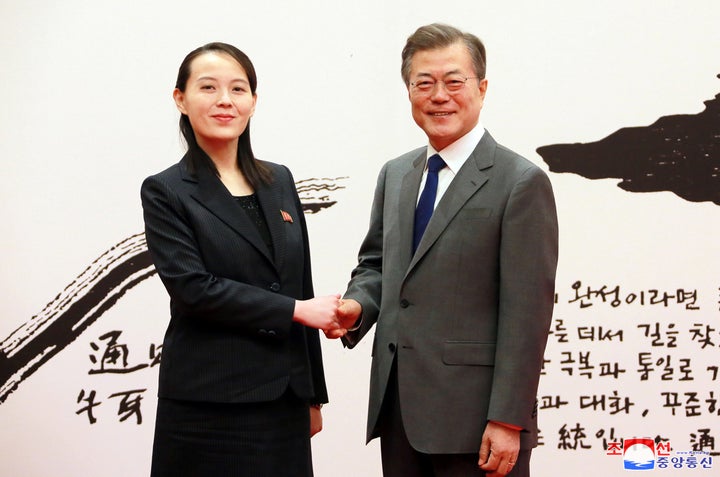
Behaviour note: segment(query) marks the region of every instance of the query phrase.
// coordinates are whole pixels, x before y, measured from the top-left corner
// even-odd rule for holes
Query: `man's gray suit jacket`
[[[425,162],[426,148],[414,150],[386,163],[379,175],[371,213],[369,230],[359,252],[359,264],[353,272],[345,297],[356,299],[363,307],[361,327],[343,338],[345,346],[353,347],[376,323],[371,374],[367,436],[369,440],[379,435],[378,420],[393,361],[397,360],[397,371],[402,418],[409,442],[416,450],[432,454],[477,452],[488,419],[521,426],[521,448],[533,448],[537,443],[537,389],[554,302],[554,287],[558,248],[558,228],[553,192],[547,175],[536,165],[500,145],[486,131],[478,145],[457,174],[437,206],[414,256],[411,251],[414,210]]]

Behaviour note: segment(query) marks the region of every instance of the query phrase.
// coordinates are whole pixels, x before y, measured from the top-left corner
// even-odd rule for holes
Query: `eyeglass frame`
[[[412,91],[418,93],[425,94],[429,94],[434,91],[437,84],[442,83],[446,92],[449,94],[456,94],[463,90],[468,80],[475,79],[481,81],[485,78],[475,77],[468,77],[458,73],[454,73],[448,76],[456,75],[463,78],[462,85],[455,89],[449,89],[445,79],[437,80],[428,76],[409,83]],[[431,83],[430,89],[424,90],[420,89],[417,85],[420,82],[426,82]]]

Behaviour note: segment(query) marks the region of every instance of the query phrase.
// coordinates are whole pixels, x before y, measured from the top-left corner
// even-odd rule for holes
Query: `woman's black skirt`
[[[309,429],[309,412],[307,404],[288,392],[276,401],[257,403],[204,403],[159,399],[153,448],[151,477],[313,477]]]

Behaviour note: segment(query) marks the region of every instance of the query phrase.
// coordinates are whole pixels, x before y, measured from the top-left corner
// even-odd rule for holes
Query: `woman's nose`
[[[217,104],[222,105],[227,105],[231,103],[229,92],[227,90],[223,90],[218,98]]]

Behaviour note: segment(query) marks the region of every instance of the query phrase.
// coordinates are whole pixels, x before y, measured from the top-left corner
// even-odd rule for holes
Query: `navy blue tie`
[[[435,154],[428,159],[428,171],[425,184],[418,203],[415,213],[414,231],[413,240],[413,252],[414,254],[418,246],[432,215],[437,194],[438,178],[438,172],[447,165],[438,154]]]

